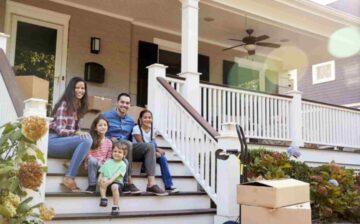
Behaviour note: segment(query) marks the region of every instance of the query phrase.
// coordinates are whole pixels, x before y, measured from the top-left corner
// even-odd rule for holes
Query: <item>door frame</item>
[[[58,30],[57,31],[56,52],[55,61],[54,84],[53,91],[53,102],[57,102],[60,97],[60,95],[65,90],[66,76],[67,56],[68,34],[70,15],[65,14],[24,4],[7,0],[6,3],[5,28],[5,33],[10,35],[8,48],[7,49],[7,55],[12,66],[14,66],[16,37],[16,29],[17,21],[25,22]]]

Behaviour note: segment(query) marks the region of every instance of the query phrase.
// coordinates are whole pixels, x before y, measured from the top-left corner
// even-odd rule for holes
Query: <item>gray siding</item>
[[[323,83],[316,84],[312,84],[312,77],[311,66],[302,78],[300,77],[298,82],[298,86],[299,90],[303,92],[303,98],[334,104],[342,105],[346,104],[359,103],[360,101],[360,54],[349,58],[335,60],[335,80]]]

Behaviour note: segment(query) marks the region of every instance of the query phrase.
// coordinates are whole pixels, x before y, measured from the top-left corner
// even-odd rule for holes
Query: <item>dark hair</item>
[[[51,116],[54,116],[57,110],[64,101],[66,102],[68,112],[75,112],[77,113],[77,117],[78,119],[82,118],[87,111],[88,109],[88,104],[87,85],[86,83],[82,78],[78,77],[73,77],[68,84],[65,90],[65,91],[59,100],[55,105],[53,110]],[[85,86],[85,93],[83,97],[80,102],[80,106],[79,108],[77,104],[76,106],[75,88],[77,83],[80,83],[78,82],[83,82]]]
[[[124,151],[124,156],[126,156],[127,155],[128,147],[125,143],[123,143],[117,140],[112,139],[112,149],[113,151],[116,147],[117,148]]]
[[[90,134],[93,140],[93,142],[91,148],[92,149],[97,149],[100,145],[102,139],[100,137],[97,131],[96,132],[96,127],[100,120],[105,120],[108,126],[109,126],[109,124],[106,118],[101,114],[97,116],[92,123],[90,129]]]
[[[117,101],[119,101],[122,96],[125,96],[130,98],[131,101],[131,98],[129,94],[125,93],[120,93],[117,98]]]
[[[141,128],[140,119],[143,117],[145,113],[150,113],[153,118],[152,112],[150,110],[146,109],[145,109],[141,111],[139,115],[138,122],[137,120],[140,131],[143,142],[144,140],[143,133]],[[150,136],[152,142],[153,139],[153,124],[151,124],[151,131]]]

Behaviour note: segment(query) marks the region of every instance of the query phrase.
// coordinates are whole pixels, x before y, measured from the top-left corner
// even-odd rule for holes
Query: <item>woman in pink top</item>
[[[112,150],[112,144],[111,140],[105,137],[105,133],[107,132],[108,128],[108,122],[101,114],[95,118],[90,128],[90,134],[93,140],[93,143],[85,161],[85,167],[87,167],[88,173],[88,177],[89,185],[85,192],[90,193],[95,193],[96,189],[97,174],[100,167],[102,165],[109,159],[111,158]]]

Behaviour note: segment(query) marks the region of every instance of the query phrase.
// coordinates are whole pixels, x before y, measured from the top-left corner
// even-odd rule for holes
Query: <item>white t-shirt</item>
[[[132,134],[133,143],[139,143],[136,140],[134,135],[136,135],[136,134],[141,136],[140,128],[139,125],[135,125],[133,129]],[[151,142],[151,130],[150,130],[147,132],[145,132],[142,128],[143,138],[144,142],[147,143]],[[153,130],[153,137],[152,139],[156,138],[154,136],[155,130]]]

